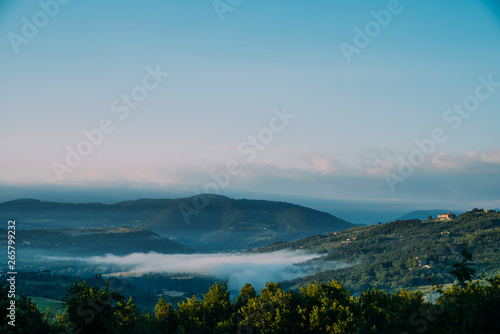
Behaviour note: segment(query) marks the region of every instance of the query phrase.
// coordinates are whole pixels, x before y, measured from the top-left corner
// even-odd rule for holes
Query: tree
[[[230,294],[227,287],[227,282],[217,283],[210,288],[208,292],[204,296],[202,303],[204,317],[204,321],[209,328],[214,329],[218,327],[227,327],[233,311],[234,305],[230,301]]]
[[[431,221],[433,219],[432,216],[433,215],[428,215],[427,218],[428,221]]]
[[[68,294],[66,298],[67,317],[65,317],[67,330],[75,332],[96,334],[101,333],[111,333],[119,329],[123,332],[127,329],[131,330],[138,319],[139,313],[131,299],[126,303],[124,303],[124,298],[119,292],[109,290],[109,281],[105,281],[105,286],[101,289],[97,287],[91,287],[80,280],[76,283],[72,284],[68,287]]]
[[[476,264],[472,261],[472,253],[469,253],[466,248],[467,244],[465,243],[463,249],[461,253],[463,257],[462,261],[460,263],[456,263],[452,265],[455,269],[449,273],[456,277],[459,282],[459,285],[463,288],[465,288],[467,284],[466,282],[472,280],[476,272],[476,270],[470,267]]]
[[[256,331],[262,333],[291,333],[296,332],[297,326],[297,316],[295,312],[294,296],[292,292],[288,291],[283,291],[279,283],[270,282],[266,284],[265,289],[260,291],[260,295],[249,300],[247,305],[240,310],[243,319],[239,322],[239,328],[244,329],[243,333],[253,333]]]
[[[183,303],[178,304],[179,333],[203,333],[207,331],[203,327],[203,311],[201,302],[196,298],[198,297],[194,296]]]
[[[141,318],[142,318],[139,311],[135,305],[131,296],[126,304],[122,301],[118,301],[115,307],[115,311],[113,315],[114,319],[117,323],[117,327],[120,328],[120,333],[132,333],[136,334],[137,332],[136,326]]]
[[[307,333],[351,333],[355,331],[355,323],[354,319],[355,311],[355,304],[350,292],[343,287],[340,283],[333,281],[327,284],[316,282],[300,289],[298,312],[299,319],[304,319],[297,325],[301,329],[300,332]]]
[[[464,287],[458,286],[453,286],[448,290],[444,291],[442,295],[436,300],[436,306],[434,314],[436,314],[435,321],[430,323],[429,332],[438,332],[459,334],[476,333],[497,333],[500,326],[500,320],[498,317],[500,310],[500,274],[493,279],[489,279],[490,286],[486,286],[478,282],[470,282]],[[446,327],[447,331],[443,331]]]
[[[159,328],[162,333],[174,333],[177,328],[178,324],[178,320],[177,313],[175,309],[173,309],[172,304],[166,303],[164,299],[161,297],[155,307],[154,315]]]
[[[9,285],[6,285],[5,281],[0,284],[0,333],[10,334],[11,333],[25,333],[29,334],[48,333],[50,332],[50,326],[45,316],[41,313],[36,305],[31,298],[24,296],[18,296],[15,300],[15,320],[15,327],[8,324],[8,322],[13,320],[8,316],[12,313],[10,309],[12,299],[8,298],[9,290]]]
[[[254,288],[252,287],[250,283],[247,283],[241,288],[239,296],[236,299],[236,307],[238,310],[242,307],[248,305],[249,300],[256,297],[256,293]]]

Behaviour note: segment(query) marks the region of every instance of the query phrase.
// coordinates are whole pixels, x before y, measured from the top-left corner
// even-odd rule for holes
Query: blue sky
[[[127,187],[130,197],[191,195],[215,188],[222,194],[238,197],[277,198],[281,196],[388,203],[403,202],[413,207],[446,206],[454,208],[500,207],[500,112],[500,88],[494,85],[500,81],[500,8],[492,1],[353,1],[215,1],[229,10],[218,13],[213,1],[60,1],[21,2],[10,0],[0,4],[0,87],[2,91],[0,133],[0,185],[20,191],[3,194],[1,200],[32,196],[34,189],[49,189],[62,193],[100,189],[100,194]],[[68,147],[76,151],[86,138],[81,131],[97,129],[104,118],[110,120],[112,127],[73,168],[67,162]],[[151,76],[146,82],[155,87],[124,116],[122,96],[141,91],[145,76],[157,71],[170,73],[155,83]],[[347,60],[341,49],[342,42],[356,47],[357,26],[371,41]],[[415,141],[431,140],[434,129],[442,129],[441,140],[421,155]],[[472,104],[466,118],[448,109],[467,102]],[[372,12],[391,15],[382,24],[376,21]],[[274,119],[286,111],[291,116],[285,125]],[[227,162],[235,162],[239,168],[232,174],[228,174]],[[209,175],[230,175],[218,183]],[[259,149],[252,146],[248,136],[257,137]],[[283,130],[269,132],[272,121]],[[402,160],[410,161],[410,172],[405,172]],[[474,98],[478,89],[483,99]],[[28,30],[31,23],[37,31]]]

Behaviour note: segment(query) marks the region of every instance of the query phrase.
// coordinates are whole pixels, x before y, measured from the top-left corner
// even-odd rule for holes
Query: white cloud
[[[228,281],[228,287],[233,291],[238,290],[246,283],[250,283],[256,288],[263,288],[266,282],[287,280],[313,273],[312,267],[298,267],[293,265],[322,256],[317,254],[309,254],[301,252],[285,250],[271,253],[247,254],[229,254],[225,253],[205,254],[162,254],[153,252],[147,253],[135,253],[124,256],[118,256],[110,254],[85,258],[71,258],[49,257],[49,259],[80,261],[97,266],[115,266],[120,271],[128,271],[138,274],[154,272],[155,273],[181,273],[204,274],[214,276],[220,279]]]

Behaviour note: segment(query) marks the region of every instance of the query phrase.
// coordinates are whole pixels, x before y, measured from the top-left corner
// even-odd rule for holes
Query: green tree
[[[199,301],[195,295],[193,297],[184,302],[178,304],[178,311],[179,327],[178,332],[182,334],[186,333],[205,333],[207,329],[204,327],[203,318],[203,310],[201,301]]]
[[[130,333],[136,334],[138,331],[138,324],[141,323],[142,317],[139,311],[135,305],[131,296],[127,302],[128,303],[124,303],[123,300],[117,302],[115,308],[113,316],[116,323],[117,328],[120,334]]]
[[[124,298],[120,293],[110,290],[108,281],[105,282],[105,286],[101,289],[98,287],[91,287],[80,280],[76,283],[70,284],[66,302],[67,316],[61,320],[67,320],[66,329],[70,331],[76,332],[80,330],[82,334],[89,333],[95,334],[104,333],[124,332],[134,327],[139,315],[137,310],[131,299],[126,303],[124,303]]]
[[[25,296],[18,296],[14,299],[15,303],[13,314],[15,313],[15,318],[10,319],[11,309],[11,298],[8,298],[9,292],[9,285],[6,285],[6,281],[0,284],[0,332],[5,334],[16,333],[38,334],[39,333],[49,333],[51,329],[46,317],[40,312],[37,306],[32,299]],[[8,324],[8,322],[14,320],[15,327]]]
[[[160,298],[157,304],[156,304],[154,313],[155,319],[161,332],[166,334],[169,333],[174,333],[178,326],[178,316],[176,311],[170,303],[166,303],[164,299]]]
[[[500,312],[500,274],[493,279],[489,280],[490,286],[485,286],[477,282],[473,283],[471,282],[467,283],[465,287],[459,286],[454,286],[444,292],[436,301],[436,317],[434,322],[430,323],[430,332],[454,333],[458,334],[475,333],[498,333],[498,328],[500,328],[500,319],[497,317]]]
[[[238,310],[242,307],[247,305],[249,300],[250,300],[256,297],[256,293],[254,288],[248,283],[246,283],[241,289],[239,295],[236,299],[236,306]]]
[[[291,291],[286,292],[282,290],[279,283],[266,283],[265,289],[260,291],[259,297],[249,299],[247,305],[242,307],[240,311],[242,318],[239,324],[239,328],[244,328],[246,332],[251,333],[255,332],[268,333],[297,333],[297,327],[295,323],[297,319],[293,299],[293,295]]]
[[[228,290],[226,282],[221,283],[217,283],[210,288],[208,292],[204,296],[202,303],[204,324],[210,329],[214,329],[218,332],[223,332],[227,330],[231,327],[230,322],[231,317],[234,310],[234,306],[230,300],[230,294]]]
[[[463,248],[461,253],[463,258],[461,262],[453,264],[452,267],[456,269],[450,272],[453,275],[457,278],[461,287],[464,288],[467,286],[467,281],[472,281],[473,278],[476,272],[476,270],[470,267],[475,265],[472,258],[473,254],[467,251],[467,244],[463,244],[464,248]]]
[[[364,291],[360,294],[358,301],[361,311],[357,322],[358,330],[364,333],[390,333],[388,332],[399,333],[403,332],[410,333],[419,333],[424,330],[420,327],[420,317],[428,313],[427,308],[428,304],[424,303],[422,293],[413,293],[403,290],[398,293],[391,294],[375,288]]]
[[[298,312],[298,325],[301,333],[354,333],[356,324],[354,320],[355,304],[350,292],[345,289],[340,283],[333,281],[327,284],[316,282],[300,289]]]

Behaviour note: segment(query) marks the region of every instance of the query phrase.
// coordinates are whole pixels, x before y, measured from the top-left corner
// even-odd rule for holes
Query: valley
[[[50,307],[48,315],[53,319],[65,316],[69,288],[87,284],[95,289],[108,289],[134,301],[134,305],[141,314],[150,313],[162,300],[179,313],[187,304],[207,299],[207,293],[223,282],[230,303],[237,303],[243,290],[249,286],[262,294],[274,284],[296,297],[302,294],[305,288],[320,284],[324,287],[339,283],[354,296],[362,296],[374,288],[396,295],[403,289],[431,300],[439,297],[439,287],[449,290],[460,283],[450,272],[461,259],[461,254],[466,248],[473,257],[474,282],[483,285],[500,273],[500,213],[493,210],[473,209],[449,220],[433,219],[401,219],[375,225],[356,226],[326,213],[283,202],[238,200],[214,196],[211,203],[187,224],[179,219],[178,208],[186,200],[142,200],[118,203],[114,205],[53,203],[33,200],[20,200],[0,204],[0,216],[16,215],[17,293],[31,297],[38,307]],[[424,211],[411,212],[403,217],[430,216],[443,210],[429,210],[429,215]],[[0,276],[7,278],[6,267]],[[0,242],[6,248],[7,237]],[[7,235],[7,229],[0,229],[0,233]]]
[[[140,302],[142,293],[152,300],[165,291],[174,291],[173,296],[165,295],[169,300],[182,300],[193,294],[200,296],[214,282],[227,281],[234,294],[247,282],[260,289],[269,281],[280,281],[284,288],[294,290],[314,282],[343,281],[346,287],[356,293],[374,286],[390,291],[429,287],[433,284],[448,284],[454,282],[450,272],[451,265],[459,260],[461,247],[466,244],[474,256],[478,272],[489,278],[500,273],[500,213],[475,209],[449,221],[412,219],[394,221],[378,225],[356,226],[325,213],[283,202],[238,200],[214,196],[211,204],[187,225],[173,211],[186,200],[141,200],[118,203],[114,205],[53,203],[33,200],[19,200],[0,204],[0,215],[6,216],[7,211],[17,216],[18,267],[32,278],[38,273],[49,273],[54,277],[93,278],[97,276],[125,283],[143,292],[134,295]],[[64,289],[37,295],[36,290],[28,288],[31,284],[24,284],[27,293],[35,297],[62,300]],[[144,309],[152,305],[147,303],[139,303]],[[424,215],[424,211],[407,215]]]

